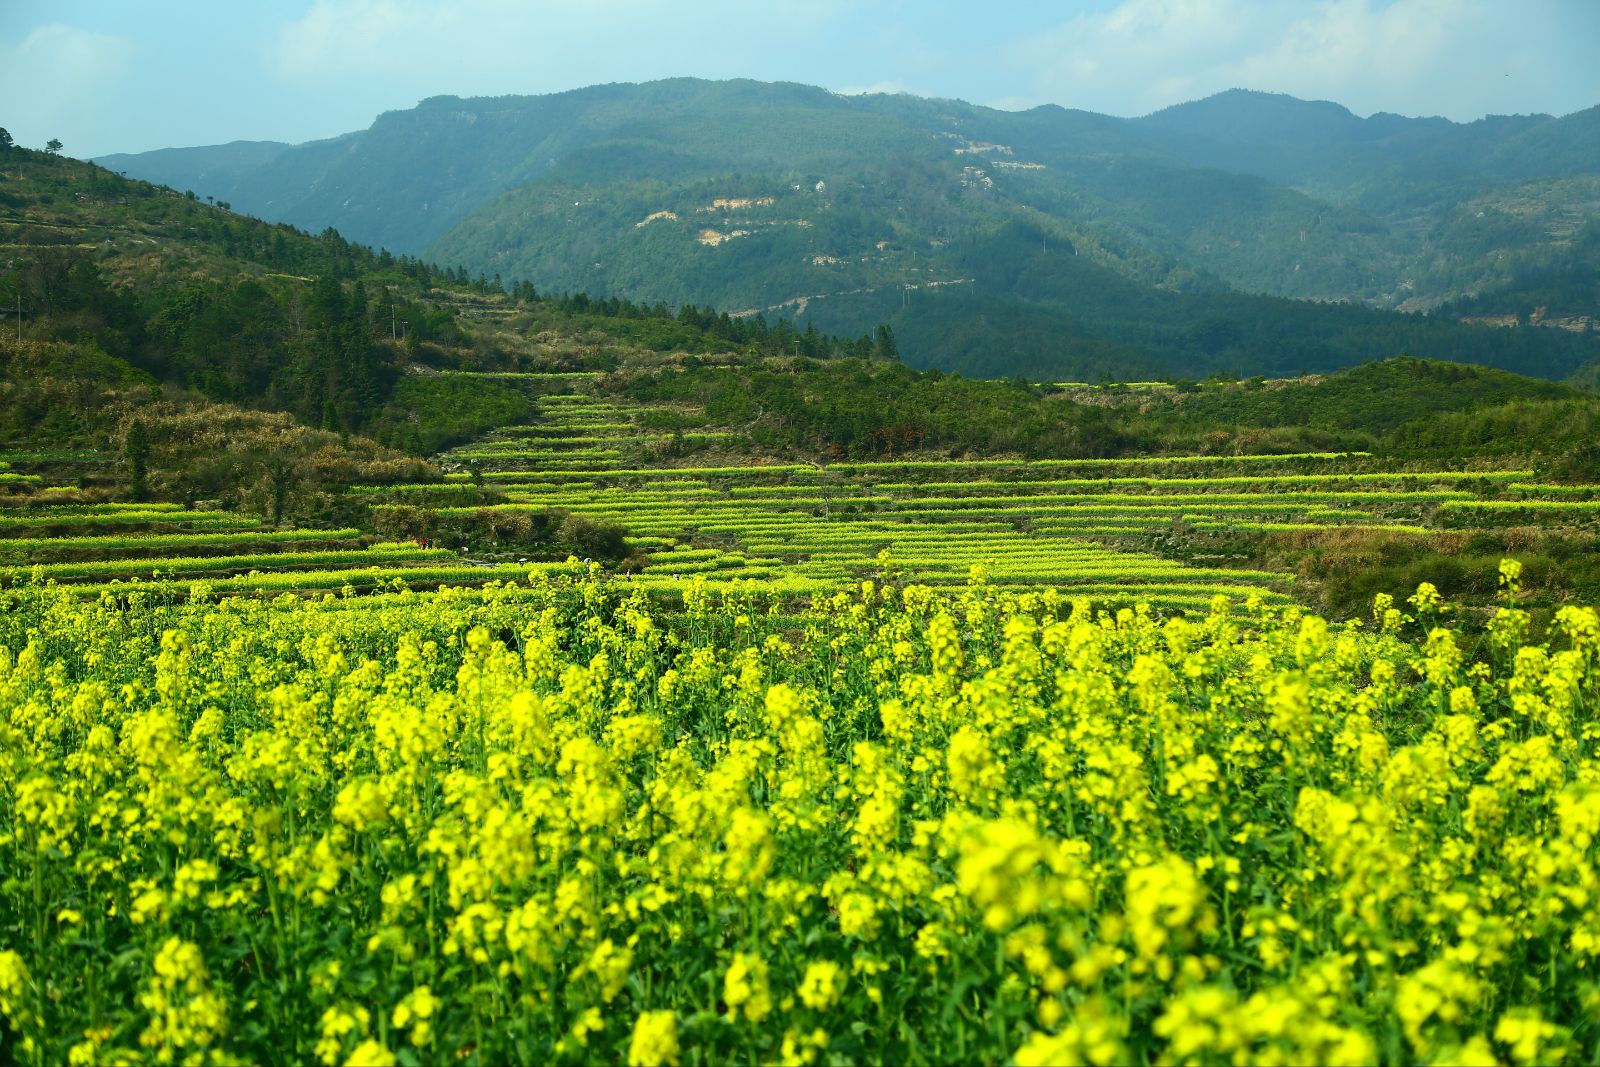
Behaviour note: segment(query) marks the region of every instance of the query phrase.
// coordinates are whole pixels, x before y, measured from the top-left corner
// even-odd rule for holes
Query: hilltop
[[[1455,122],[1384,115],[1361,119],[1337,105],[1235,91],[1131,121],[1047,106],[1019,113],[901,95],[845,97],[803,85],[675,80],[530,97],[434,98],[337,139],[298,146],[248,143],[105,159],[107,166],[212,194],[243,210],[317,230],[330,225],[361,241],[558,291],[782,313],[827,332],[854,334],[890,321],[909,361],[972,374],[1075,378],[1292,374],[1403,354],[1482,363],[1562,379],[1595,358],[1593,289],[1565,285],[1560,300],[1527,307],[1534,282],[1582,261],[1584,223],[1600,205],[1600,154],[1584,152],[1600,131],[1600,111]],[[1432,318],[1375,314],[1376,309],[1439,309]]]

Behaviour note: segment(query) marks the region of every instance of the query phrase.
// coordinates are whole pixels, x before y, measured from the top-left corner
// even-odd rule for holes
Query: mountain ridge
[[[410,109],[384,112],[367,130],[277,152],[257,167],[200,155],[221,183],[210,192],[244,210],[316,231],[331,226],[354,239],[548,289],[743,308],[797,305],[827,328],[857,333],[869,318],[813,299],[827,293],[928,292],[927,283],[973,276],[997,321],[1029,302],[961,264],[962,243],[1031,227],[1039,244],[1070,252],[1142,286],[1173,292],[1252,294],[1420,311],[1485,296],[1561,267],[1585,221],[1600,214],[1600,147],[1599,107],[1565,116],[1488,117],[1468,123],[1377,114],[1362,119],[1337,103],[1240,90],[1128,120],[1044,104],[1021,113],[904,94],[844,95],[797,83],[675,79],[588,87],[540,96],[433,97]],[[941,361],[958,369],[995,374],[1018,341],[1002,328],[978,365]],[[1093,295],[1060,291],[1049,299],[1080,320]],[[1574,360],[1552,355],[1540,373],[1564,377]],[[1577,305],[1549,312],[1574,322],[1600,310]],[[111,157],[106,164],[138,175],[143,157]],[[1488,360],[1474,339],[1461,351],[1424,354]],[[1000,259],[1022,261],[1029,253],[1021,244]]]

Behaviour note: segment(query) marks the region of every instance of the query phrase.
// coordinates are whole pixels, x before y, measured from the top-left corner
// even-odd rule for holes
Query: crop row
[[[1343,530],[1382,533],[1407,534],[1422,536],[1430,535],[1433,531],[1426,527],[1399,523],[1358,523],[1340,524],[1318,523],[1286,523],[1239,521],[1219,521],[1200,516],[1185,516],[1185,521],[1199,529],[1220,529],[1259,532],[1322,532]]]
[[[139,560],[99,560],[0,568],[0,579],[15,582],[33,577],[66,581],[156,571],[172,575],[236,571],[323,568],[338,565],[390,565],[455,560],[455,554],[446,550],[417,548],[413,546],[376,545],[366,549],[343,551],[263,553],[231,556],[168,557]]]
[[[592,447],[585,443],[583,447],[565,448],[558,442],[543,442],[537,447],[529,447],[521,443],[479,445],[457,450],[450,455],[454,458],[467,459],[521,460],[546,459],[569,461],[581,459],[593,460],[620,457],[621,452],[614,448]]]
[[[830,464],[756,464],[745,466],[631,468],[622,470],[597,470],[591,473],[597,478],[636,477],[667,479],[729,476],[740,479],[764,478],[782,476],[893,473],[927,471],[947,471],[951,473],[1008,470],[1018,471],[1107,467],[1113,468],[1183,466],[1211,463],[1227,466],[1263,461],[1290,463],[1364,456],[1368,453],[1325,453],[1270,456],[1133,458],[1081,460],[996,460],[890,461]],[[507,472],[504,476],[510,478],[527,478],[527,472]]]
[[[599,372],[588,371],[566,372],[510,372],[445,370],[440,372],[443,376],[480,379],[574,382],[597,380],[600,376]]]
[[[20,508],[0,510],[0,514],[11,514],[22,511],[38,514],[73,516],[80,515],[97,515],[133,512],[184,512],[183,506],[173,503],[150,503],[106,502],[93,504],[46,504],[30,503]]]
[[[1029,469],[1061,469],[1107,467],[1216,464],[1224,467],[1256,463],[1289,463],[1345,460],[1371,457],[1369,452],[1325,452],[1272,455],[1231,455],[1219,456],[1191,455],[1160,457],[1134,457],[1087,459],[1016,459],[863,461],[829,464],[828,470],[851,472],[939,470],[951,468],[986,469],[1006,468]]]
[[[1401,504],[1472,500],[1473,494],[1451,490],[1398,491],[1292,491],[1273,493],[1184,493],[1148,494],[1090,493],[1035,497],[1040,503],[1074,502],[1086,505],[1107,504],[1126,506],[1146,503],[1158,506],[1193,504],[1205,505],[1235,503],[1266,505],[1277,504],[1298,504],[1321,505],[1340,503],[1379,504],[1397,503]],[[921,507],[976,508],[986,507],[1013,508],[1027,505],[1014,496],[930,496],[896,500],[897,506],[908,509]]]
[[[540,437],[602,432],[621,432],[637,427],[629,412],[611,409],[576,410],[568,409],[559,412],[544,422],[520,428],[507,427],[491,435],[490,439],[513,436],[535,436]]]
[[[904,511],[883,510],[854,515],[836,513],[828,516],[801,511],[767,513],[774,517],[788,514],[812,520],[817,525],[837,524],[843,526],[901,518],[933,526],[949,523],[973,523],[992,524],[1000,520],[1046,529],[1057,523],[1074,521],[1091,524],[1106,521],[1144,520],[1154,525],[1183,519],[1195,513],[1192,505],[1159,508],[1147,506],[1133,507],[1052,505],[1010,509],[961,509]],[[685,528],[744,527],[767,517],[728,511],[720,508],[688,506],[674,509],[656,505],[633,509],[611,505],[573,506],[567,510],[600,520],[624,523],[642,528],[678,525]],[[1241,516],[1282,517],[1280,521],[1308,521],[1328,519],[1336,524],[1368,518],[1366,513],[1348,516],[1342,513],[1269,505],[1225,504],[1207,510],[1211,516]],[[505,504],[493,506],[490,510],[539,511],[542,504]],[[436,509],[442,515],[465,515],[481,509],[453,507]]]
[[[175,531],[185,529],[208,530],[251,530],[260,527],[259,520],[224,512],[127,512],[63,516],[40,512],[0,515],[0,538],[16,536],[30,530],[48,529],[65,530],[84,530],[129,527]]]
[[[179,578],[122,578],[67,586],[77,596],[146,594],[190,596],[201,590],[208,594],[236,594],[287,593],[337,590],[347,587],[357,590],[431,586],[449,583],[471,583],[476,585],[491,581],[514,581],[534,575],[577,574],[583,566],[563,562],[484,565],[462,564],[402,566],[373,566],[294,571],[259,571],[223,577]]]
[[[458,454],[469,450],[481,453],[520,452],[540,453],[553,452],[580,452],[587,446],[609,445],[619,440],[633,439],[631,435],[620,434],[613,436],[589,435],[567,435],[555,437],[529,438],[525,437],[509,438],[493,438],[481,441],[466,449],[458,450]]]
[[[1227,477],[1123,477],[1056,479],[995,479],[910,483],[878,483],[866,478],[823,485],[808,483],[770,486],[756,485],[732,485],[725,491],[734,496],[797,495],[822,492],[889,491],[936,493],[1045,494],[1064,490],[1177,489],[1204,489],[1212,486],[1234,490],[1244,486],[1281,487],[1463,482],[1472,481],[1509,481],[1525,475],[1524,471],[1490,472],[1458,472],[1272,475]],[[1512,484],[1509,489],[1534,488]]]
[[[246,546],[350,541],[361,537],[361,531],[351,528],[322,530],[264,530],[244,532],[185,533],[171,534],[122,534],[118,535],[10,538],[0,539],[0,556],[29,556],[40,552],[94,554],[124,552],[153,553],[175,549],[182,550],[208,546]]]
[[[1524,499],[1520,500],[1489,500],[1451,501],[1440,505],[1440,511],[1456,513],[1486,512],[1547,512],[1552,513],[1565,512],[1577,514],[1600,512],[1600,500],[1555,500]]]

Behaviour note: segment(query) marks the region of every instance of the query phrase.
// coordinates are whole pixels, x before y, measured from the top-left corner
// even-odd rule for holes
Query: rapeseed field
[[[1431,587],[1344,626],[1258,599],[1183,618],[991,587],[981,569],[955,590],[901,583],[889,576],[797,606],[756,581],[689,585],[670,603],[593,570],[470,589],[268,600],[127,592],[88,600],[47,584],[7,589],[0,614],[0,1059],[31,1063],[951,1062],[1114,1063],[1592,1062],[1599,1055],[1600,617],[1590,608],[1563,607],[1538,642],[1516,603],[1517,565],[1503,565],[1504,600],[1486,627],[1460,627]]]

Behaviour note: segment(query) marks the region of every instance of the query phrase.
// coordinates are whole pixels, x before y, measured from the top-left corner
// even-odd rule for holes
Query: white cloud
[[[1333,99],[1361,113],[1383,110],[1474,118],[1491,111],[1536,110],[1556,86],[1549,39],[1529,31],[1533,21],[1561,23],[1564,9],[1600,30],[1582,9],[1536,0],[1524,6],[1473,0],[1309,0],[1286,4],[1269,0],[1126,0],[1110,10],[1080,15],[1004,50],[1030,81],[1030,97],[1012,96],[1007,103],[1049,102],[1122,114],[1139,114],[1234,87],[1285,92],[1305,98]]]
[[[643,80],[663,68],[685,73],[761,56],[752,46],[764,31],[768,42],[814,31],[847,7],[842,0],[768,0],[757,17],[740,0],[715,0],[690,6],[666,0],[525,0],[317,0],[303,16],[286,24],[267,46],[267,69],[286,82],[330,81],[358,72],[450,83],[449,92],[465,95],[487,91],[526,91],[532,86],[572,88],[609,80]]]
[[[77,154],[83,140],[92,140],[100,134],[97,105],[104,102],[107,91],[124,76],[134,53],[134,45],[124,38],[56,23],[34,27],[16,46],[0,47],[0,99],[8,101],[6,120],[17,143],[39,148],[53,136],[63,139],[68,153]]]
[[[420,4],[409,0],[350,0],[346,2],[317,1],[304,16],[283,26],[277,41],[270,44],[269,56],[274,73],[287,80],[317,80],[342,78],[353,71],[403,73],[421,60],[425,51],[434,51],[448,60],[449,50],[460,46],[462,33],[469,28],[468,4]],[[486,31],[486,36],[503,40],[503,34]]]

